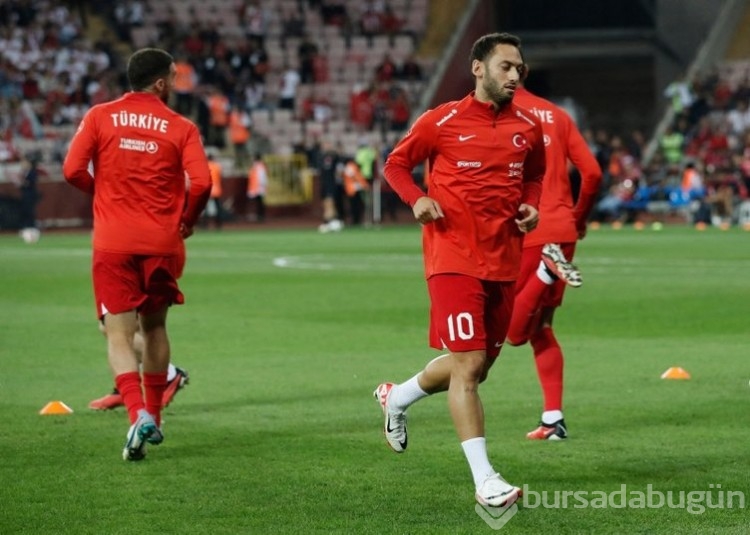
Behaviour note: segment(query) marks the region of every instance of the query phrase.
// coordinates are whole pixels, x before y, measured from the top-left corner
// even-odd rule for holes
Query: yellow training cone
[[[690,379],[690,375],[687,371],[680,367],[671,367],[665,371],[661,376],[662,379],[681,379],[683,380]]]
[[[40,415],[52,415],[69,414],[73,413],[73,409],[71,408],[61,401],[51,401],[44,406],[39,412]]]

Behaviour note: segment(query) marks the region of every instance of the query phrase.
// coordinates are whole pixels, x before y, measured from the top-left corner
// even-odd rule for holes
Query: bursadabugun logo
[[[494,530],[500,530],[519,510],[517,503],[518,499],[508,503],[502,507],[498,507],[484,506],[477,503],[475,506],[475,510],[478,516],[483,519],[488,526]]]
[[[626,484],[621,484],[619,490],[609,492],[599,491],[533,491],[524,486],[522,505],[524,509],[544,508],[549,509],[615,508],[620,509],[641,509],[646,508],[657,509],[661,508],[684,509],[688,514],[698,515],[703,513],[708,509],[745,508],[745,494],[741,491],[723,490],[721,484],[709,484],[707,490],[674,490],[662,491],[655,489],[652,484],[648,484],[645,490],[628,488]]]
[[[625,509],[661,508],[682,509],[688,514],[697,515],[703,514],[709,509],[746,509],[746,497],[744,491],[724,490],[721,484],[709,484],[707,490],[674,490],[662,491],[655,489],[652,484],[648,484],[645,490],[629,488],[623,483],[618,490],[609,492],[593,490],[582,490],[534,491],[524,485],[521,498],[515,502],[500,508],[475,506],[476,513],[494,530],[499,530],[519,511],[519,503],[523,509],[533,510],[537,508],[552,509],[583,509],[587,508],[602,509],[606,508]]]

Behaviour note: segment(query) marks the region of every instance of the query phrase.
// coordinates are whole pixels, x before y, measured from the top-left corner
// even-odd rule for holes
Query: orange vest
[[[195,88],[195,72],[193,66],[186,62],[177,62],[175,64],[176,72],[173,87],[174,91],[178,93],[192,93]]]
[[[247,196],[253,198],[259,196],[265,195],[267,187],[268,173],[265,163],[261,161],[256,161],[251,167],[248,173],[248,177]]]
[[[351,161],[345,165],[344,172],[343,171],[344,179],[344,187],[347,196],[351,197],[355,195],[358,191],[367,190],[369,189],[369,184],[362,174],[360,169],[356,162]]]
[[[689,192],[695,188],[693,177],[697,175],[697,171],[693,168],[686,168],[683,173],[682,178],[681,188],[683,192]]]
[[[211,198],[220,198],[222,194],[221,171],[221,166],[218,162],[209,160],[208,164],[211,178],[212,181],[212,185],[210,194]]]
[[[242,144],[247,142],[250,137],[250,130],[243,124],[242,117],[242,113],[235,110],[230,113],[229,120],[229,133],[230,139],[233,144]]]
[[[210,115],[210,122],[212,126],[226,126],[228,123],[228,113],[227,111],[229,104],[228,98],[223,95],[218,94],[209,96],[208,100],[208,104]]]

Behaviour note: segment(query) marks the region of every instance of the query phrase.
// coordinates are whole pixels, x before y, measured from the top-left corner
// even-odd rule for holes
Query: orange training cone
[[[73,413],[73,409],[71,408],[61,401],[51,401],[44,406],[39,412],[40,415],[54,415],[69,414]]]
[[[690,375],[687,371],[680,367],[671,367],[661,375],[661,379],[679,379],[683,380],[690,379]]]

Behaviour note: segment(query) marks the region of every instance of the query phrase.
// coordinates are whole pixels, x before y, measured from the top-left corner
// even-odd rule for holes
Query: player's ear
[[[473,76],[478,77],[484,74],[484,63],[481,61],[476,59],[472,61],[472,64],[471,69]]]
[[[525,63],[521,66],[520,71],[520,79],[522,83],[525,82],[528,77],[529,71],[530,71],[529,66],[529,65]]]

